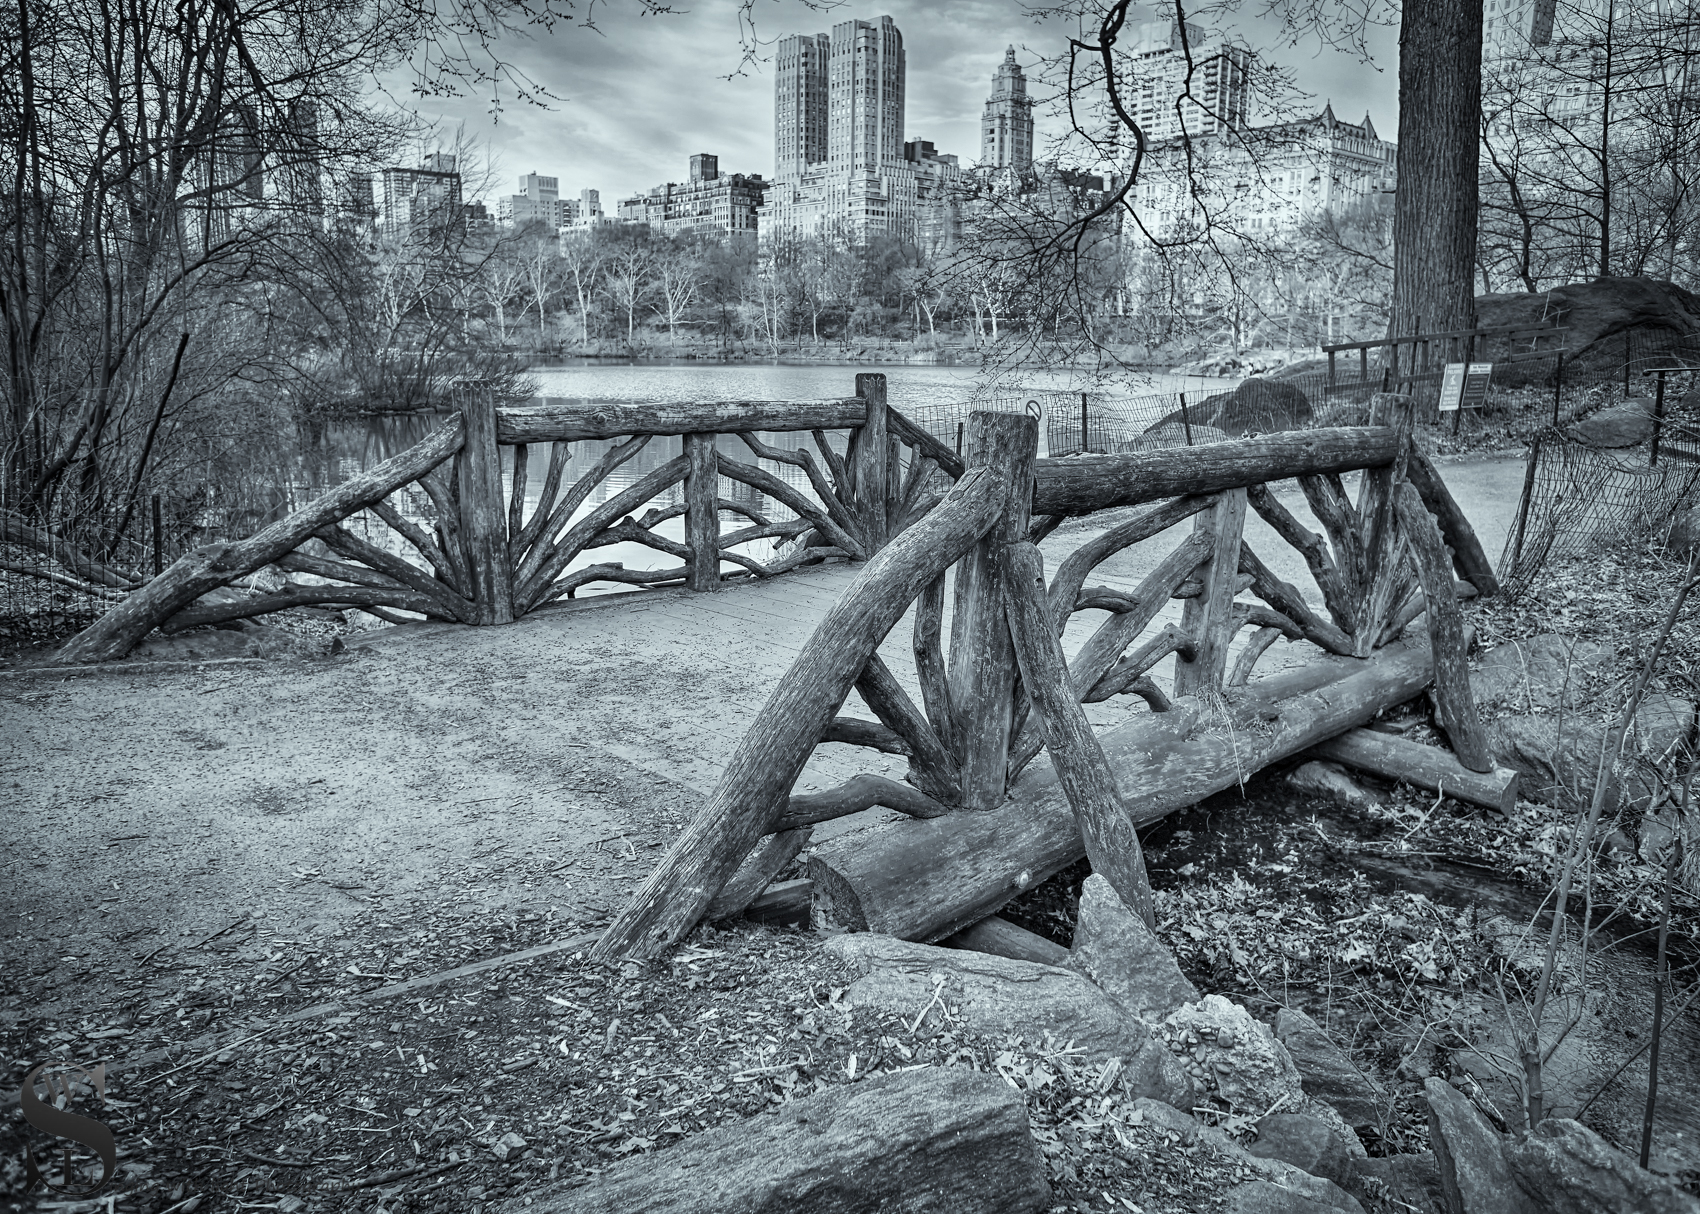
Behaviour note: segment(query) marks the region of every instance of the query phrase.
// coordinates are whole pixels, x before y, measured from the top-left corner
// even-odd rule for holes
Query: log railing
[[[851,398],[801,402],[698,402],[636,405],[551,403],[529,408],[497,408],[486,393],[466,393],[461,410],[414,447],[349,480],[251,538],[197,548],[139,588],[59,651],[60,663],[119,658],[156,627],[171,632],[303,606],[355,607],[397,621],[397,612],[475,625],[502,625],[597,582],[710,591],[733,578],[767,578],[831,558],[866,560],[935,506],[940,488],[963,471],[954,453],[887,406],[885,376],[863,373]],[[682,436],[682,452],[586,509],[611,476],[659,436]],[[677,559],[662,569],[629,569],[617,562],[585,562],[585,555],[621,542],[638,544]],[[308,577],[266,594],[244,596],[223,588],[266,567]],[[615,440],[589,471],[568,484],[570,443]],[[719,492],[724,476],[782,505],[795,516],[786,520]],[[528,474],[530,453],[548,443],[547,470],[534,495]],[[799,469],[811,493],[760,466],[764,460]],[[736,435],[751,455],[747,461],[717,450],[716,436]],[[813,445],[776,446],[759,438],[760,433],[811,436]],[[747,554],[746,545],[766,539],[778,549],[767,561]],[[662,534],[661,525],[683,517],[683,541]],[[503,492],[503,446],[511,448],[512,481]],[[828,439],[828,431],[850,432],[843,454]]]
[[[976,413],[970,423],[965,473],[940,507],[891,541],[830,611],[737,748],[717,791],[595,947],[598,956],[648,955],[681,938],[707,909],[735,914],[806,841],[808,825],[880,805],[921,820],[904,837],[931,839],[926,862],[890,900],[921,899],[934,875],[966,865],[974,819],[1001,809],[1026,764],[1046,746],[1075,820],[1073,838],[1131,907],[1149,919],[1151,903],[1128,806],[1177,805],[1231,783],[1242,752],[1259,766],[1369,719],[1381,694],[1405,697],[1433,676],[1443,723],[1462,765],[1476,772],[1491,767],[1464,668],[1459,595],[1493,590],[1453,578],[1487,570],[1486,559],[1436,472],[1412,445],[1410,398],[1380,396],[1369,427],[1325,429],[1159,452],[1048,461],[1036,459],[1037,423],[1018,415]],[[1080,705],[1130,693],[1173,722],[1177,751],[1226,768],[1190,773],[1172,789],[1120,788]],[[1259,658],[1279,637],[1315,644],[1332,675],[1287,689],[1294,728],[1267,729],[1275,680],[1263,680],[1227,724],[1249,732],[1227,752],[1199,731],[1249,677]],[[864,774],[828,791],[796,796],[791,789],[821,741],[846,742],[909,757],[905,782]],[[1086,585],[1094,568],[1118,552],[1184,523],[1189,531],[1132,592]],[[1047,584],[1036,542],[1069,517],[1138,504],[1147,508],[1070,551]],[[1248,509],[1302,555],[1321,595],[1321,611],[1273,571],[1243,536]],[[875,651],[912,606],[917,705]],[[908,907],[881,917],[932,939],[967,925],[960,916]],[[845,926],[868,926],[872,915],[835,913],[833,897],[855,899],[850,879],[816,881],[816,916]],[[1403,647],[1386,662],[1371,658],[1426,610],[1433,659]],[[1068,663],[1059,642],[1071,617],[1082,610],[1109,613]],[[1323,534],[1312,532],[1270,492],[1270,483],[1296,478]],[[949,897],[979,913],[1023,886],[992,873],[991,892]],[[1344,678],[1360,699],[1312,701],[1328,678]],[[1182,599],[1181,622],[1148,632],[1164,605]],[[1171,699],[1150,676],[1171,655],[1175,666]],[[877,720],[840,715],[852,688]],[[946,591],[954,600],[948,652],[941,633]],[[893,869],[906,867],[900,842],[884,853]],[[1355,502],[1340,474],[1362,470]],[[1024,881],[1043,878],[1017,859]]]

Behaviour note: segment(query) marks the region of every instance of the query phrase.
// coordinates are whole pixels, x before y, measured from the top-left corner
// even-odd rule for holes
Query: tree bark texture
[[[667,435],[697,433],[775,432],[842,429],[862,426],[866,419],[866,404],[860,397],[834,400],[787,402],[677,402],[632,404],[600,403],[590,404],[548,398],[540,407],[497,409],[497,439],[504,444],[603,439],[635,435]]]
[[[1438,471],[1428,457],[1419,450],[1413,449],[1408,462],[1407,477],[1421,495],[1424,504],[1436,520],[1447,545],[1451,549],[1454,566],[1459,578],[1470,583],[1482,597],[1498,594],[1499,585],[1491,562],[1481,545],[1472,525],[1450,493]]]
[[[1478,0],[1406,0],[1401,6],[1398,84],[1399,116],[1394,228],[1394,271],[1391,336],[1474,328],[1481,121],[1481,72],[1484,5]]]
[[[277,560],[326,525],[337,522],[429,472],[462,448],[465,427],[458,414],[415,446],[346,481],[299,510],[244,540],[201,546],[179,558],[170,567],[69,641],[54,657],[58,664],[78,664],[121,658],[150,631],[207,593]]]
[[[1041,554],[1035,545],[1023,541],[1003,549],[1005,602],[1023,683],[1031,699],[1057,779],[1066,794],[1094,872],[1106,878],[1127,907],[1155,929],[1154,905],[1139,841],[1102,747],[1071,686],[1063,649],[1050,624]]]
[[[1065,966],[1069,959],[1069,950],[1044,937],[1020,927],[1006,919],[993,915],[938,942],[944,946],[1055,966]]]
[[[712,432],[693,432],[683,436],[684,453],[687,461],[685,488],[685,531],[689,573],[687,583],[690,590],[700,592],[718,590],[719,583],[718,461]]]
[[[940,507],[872,559],[822,621],[797,660],[780,681],[734,753],[713,796],[592,949],[596,957],[650,955],[680,940],[757,841],[775,827],[801,770],[875,650],[923,588],[968,550],[1004,514],[1010,487],[989,468],[964,477]]]
[[[1190,494],[1206,494],[1304,475],[1343,472],[1393,463],[1399,438],[1387,425],[1290,432],[1152,452],[1039,460],[1035,468],[1036,492],[1032,512],[1042,515],[1081,515],[1108,508],[1140,504]]]
[[[1053,770],[1038,767],[1017,779],[1007,803],[997,811],[870,827],[817,844],[808,865],[816,889],[813,916],[819,926],[882,932],[914,940],[935,941],[995,912],[1011,898],[1079,859],[1085,848],[1062,784]],[[1171,712],[1141,717],[1098,736],[1134,826],[1142,826],[1246,778],[1263,767],[1371,719],[1377,711],[1413,698],[1431,682],[1432,669],[1426,641],[1388,646],[1366,661],[1328,656],[1230,694],[1227,715],[1206,710],[1195,697],[1177,701]]]
[[[1498,767],[1481,773],[1471,771],[1444,749],[1365,729],[1354,729],[1312,747],[1310,755],[1342,763],[1362,771],[1394,779],[1457,799],[1488,807],[1508,816],[1514,810],[1517,793],[1518,772]]]
[[[503,499],[494,402],[487,389],[468,392],[462,415],[466,440],[455,458],[461,510],[461,532],[472,577],[470,595],[474,604],[474,622],[481,625],[510,624],[514,618],[513,570],[509,558],[508,531]]]
[[[984,468],[1009,488],[1005,513],[965,557],[953,576],[955,596],[949,655],[951,698],[956,714],[953,729],[961,762],[961,806],[973,810],[989,810],[1002,803],[1007,785],[1009,733],[1014,714],[1015,656],[1002,596],[1000,552],[1004,546],[1026,538],[1030,522],[1034,456],[1037,446],[1037,421],[1027,415],[974,413],[969,422],[967,460],[970,468]]]
[[[773,879],[808,845],[812,832],[807,826],[800,829],[781,831],[767,837],[750,854],[707,907],[703,915],[705,922],[728,918],[739,914],[772,883]]]
[[[887,503],[894,489],[888,482],[888,436],[885,375],[876,373],[861,373],[856,376],[857,396],[866,402],[866,416],[863,425],[852,433],[846,460],[851,478],[851,496],[859,535],[867,552],[877,551],[887,540]]]
[[[1202,568],[1202,590],[1198,597],[1184,601],[1181,629],[1191,641],[1191,653],[1177,656],[1173,687],[1176,696],[1220,691],[1225,677],[1228,651],[1236,629],[1232,611],[1239,572],[1239,552],[1247,507],[1247,495],[1244,488],[1223,492],[1210,512],[1195,516],[1195,534],[1207,535],[1211,546],[1210,556]]]

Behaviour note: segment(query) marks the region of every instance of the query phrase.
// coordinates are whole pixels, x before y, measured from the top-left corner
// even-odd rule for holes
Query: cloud
[[[646,16],[632,4],[597,7],[595,31],[564,24],[547,36],[504,42],[501,54],[553,96],[546,109],[506,97],[493,122],[488,96],[419,101],[419,115],[451,131],[458,125],[486,146],[498,171],[489,198],[508,192],[515,177],[533,171],[559,177],[563,196],[588,188],[601,189],[604,205],[685,175],[693,152],[716,153],[723,171],[771,175],[773,115],[771,55],[775,41],[786,34],[829,30],[834,22],[891,15],[904,35],[907,64],[906,138],[924,138],[969,163],[977,159],[979,115],[1006,47],[1013,44],[1024,66],[1064,47],[1064,30],[1037,22],[1018,0],[897,0],[864,10],[846,5],[818,12],[798,0],[775,0],[755,7],[758,62],[745,63],[737,0],[705,0],[685,12]],[[1397,128],[1394,72],[1378,73],[1337,52],[1300,47],[1276,52],[1320,102],[1331,98],[1340,117],[1354,119],[1368,108],[1385,138]],[[1378,40],[1376,51],[1390,69],[1397,49],[1391,37]],[[1275,32],[1246,27],[1253,42],[1273,42]]]

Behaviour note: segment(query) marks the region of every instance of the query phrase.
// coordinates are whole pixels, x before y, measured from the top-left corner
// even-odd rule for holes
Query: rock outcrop
[[[1700,296],[1662,280],[1616,276],[1560,286],[1537,294],[1517,292],[1476,297],[1477,323],[1483,327],[1517,326],[1536,327],[1554,320],[1568,331],[1565,363],[1579,366],[1622,367],[1628,334],[1657,339],[1676,339],[1700,333]]]
[[[1146,1021],[1159,1021],[1184,1004],[1198,1000],[1198,992],[1182,974],[1172,954],[1139,917],[1131,912],[1105,878],[1093,873],[1084,883],[1068,967],[1087,977],[1132,1015]]]
[[[1305,1012],[1293,1008],[1283,1008],[1277,1013],[1273,1026],[1274,1035],[1286,1048],[1301,1076],[1302,1088],[1306,1095],[1330,1104],[1350,1127],[1378,1126],[1387,1108],[1385,1097],[1371,1080],[1352,1062],[1343,1049]]]

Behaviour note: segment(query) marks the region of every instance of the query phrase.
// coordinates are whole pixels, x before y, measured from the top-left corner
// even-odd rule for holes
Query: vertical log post
[[[1106,878],[1127,907],[1139,915],[1149,928],[1155,929],[1153,898],[1134,823],[1127,811],[1105,753],[1073,691],[1060,642],[1050,624],[1042,558],[1037,546],[1023,541],[1002,549],[1006,609],[1024,686],[1031,697],[1054,768],[1070,804],[1094,872]]]
[[[1415,487],[1407,483],[1394,487],[1394,502],[1400,527],[1407,538],[1424,595],[1433,662],[1438,715],[1459,762],[1473,772],[1488,772],[1495,764],[1473,699],[1467,663],[1465,629],[1454,586],[1453,572],[1439,528]]]
[[[719,586],[718,461],[714,434],[689,433],[683,436],[688,469],[685,485],[685,541],[690,553],[687,586],[690,591],[715,591]]]
[[[1203,571],[1201,595],[1184,601],[1182,629],[1193,641],[1193,658],[1190,662],[1177,653],[1173,692],[1178,696],[1223,690],[1227,657],[1235,631],[1232,611],[1247,504],[1247,491],[1243,487],[1222,493],[1215,507],[1195,517],[1194,532],[1211,536],[1211,556]]]
[[[1393,605],[1390,601],[1398,573],[1393,556],[1397,529],[1394,525],[1394,486],[1404,481],[1412,426],[1413,400],[1409,395],[1382,393],[1372,397],[1370,425],[1392,425],[1401,434],[1394,463],[1364,470],[1358,504],[1364,565],[1358,581],[1366,597],[1357,615],[1358,628],[1353,639],[1353,657],[1368,657]]]
[[[856,394],[866,401],[867,415],[864,425],[852,433],[846,460],[854,497],[853,513],[860,526],[864,549],[871,558],[888,540],[886,521],[889,428],[886,412],[886,376],[878,373],[859,373],[856,377]]]
[[[997,523],[957,565],[949,658],[951,702],[955,712],[954,731],[962,764],[962,807],[973,810],[992,810],[1004,803],[1017,667],[1001,589],[999,553],[1005,545],[1026,539],[1030,525],[1037,444],[1037,420],[1023,414],[996,414],[975,412],[968,423],[967,468],[983,467],[1009,488],[1007,504]]]
[[[482,626],[514,622],[512,571],[502,490],[500,454],[496,434],[496,410],[493,395],[486,386],[475,386],[463,395],[462,410],[467,438],[456,458],[461,533],[471,570],[471,596],[475,605],[474,622]]]

